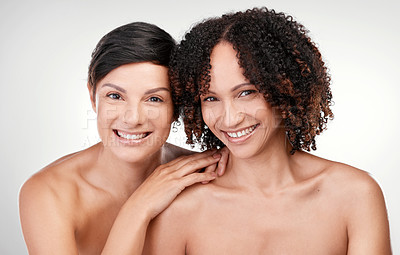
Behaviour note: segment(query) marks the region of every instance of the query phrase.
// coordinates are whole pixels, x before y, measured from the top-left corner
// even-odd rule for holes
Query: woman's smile
[[[127,162],[132,162],[143,159],[157,152],[166,141],[169,133],[173,115],[173,106],[170,91],[168,75],[168,68],[147,62],[143,63],[133,63],[121,66],[113,70],[109,73],[99,82],[97,94],[96,108],[99,134],[108,151]]]
[[[259,123],[249,127],[241,129],[237,131],[222,131],[230,143],[242,143],[244,142],[252,136],[256,131],[260,124]]]
[[[278,130],[280,118],[276,118],[275,113],[262,94],[255,85],[250,83],[243,74],[243,70],[240,66],[237,58],[237,54],[232,45],[228,43],[223,42],[216,45],[211,53],[210,62],[212,67],[210,71],[210,85],[208,91],[201,96],[202,117],[205,123],[215,135],[218,138],[229,148],[232,155],[243,158],[250,158],[256,156],[272,144],[270,140],[277,136],[272,135]]]
[[[153,132],[128,132],[114,129],[113,131],[117,138],[119,142],[128,145],[136,145],[145,141],[152,133]]]

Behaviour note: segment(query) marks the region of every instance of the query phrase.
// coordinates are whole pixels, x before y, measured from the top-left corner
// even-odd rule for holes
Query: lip
[[[222,131],[226,138],[230,143],[241,144],[243,143],[251,137],[257,130],[260,125],[260,123],[256,123],[258,124],[252,125],[250,126],[245,128],[239,129],[235,131]],[[254,126],[255,126],[252,132],[246,135],[244,135],[240,137],[232,137],[227,134],[229,133],[236,133],[240,131],[243,131]]]
[[[113,132],[116,138],[116,140],[125,145],[138,145],[143,143],[147,140],[150,135],[151,137],[152,132],[129,132],[121,130],[113,129]],[[121,132],[124,136],[128,135],[133,136],[139,136],[146,135],[142,138],[134,139],[130,139],[120,136]]]

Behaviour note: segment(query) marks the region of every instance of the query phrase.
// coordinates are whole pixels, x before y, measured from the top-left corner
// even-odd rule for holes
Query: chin
[[[238,148],[233,146],[227,146],[231,154],[236,158],[243,159],[247,159],[251,158],[256,155],[256,150],[248,148],[247,149],[244,145],[242,148]]]
[[[141,162],[148,160],[153,154],[157,153],[161,149],[162,145],[158,145],[153,141],[149,141],[149,143],[138,146],[121,144],[115,144],[104,145],[107,150],[113,155],[112,158],[122,162],[130,163]]]
[[[146,160],[152,156],[154,154],[161,149],[161,147],[157,149],[143,148],[131,148],[115,147],[110,151],[112,151],[116,158],[117,158],[122,161],[129,163],[142,162]]]

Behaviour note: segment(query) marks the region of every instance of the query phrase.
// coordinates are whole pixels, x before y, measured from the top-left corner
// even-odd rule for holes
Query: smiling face
[[[117,158],[129,162],[139,162],[148,159],[148,157],[159,151],[168,137],[170,129],[170,125],[173,119],[173,105],[170,93],[170,89],[168,75],[168,68],[148,62],[142,62],[123,65],[113,70],[97,83],[96,100],[91,99],[93,107],[97,114],[97,122],[99,135],[107,151],[111,151]]]
[[[275,133],[279,130],[280,120],[280,114],[274,114],[274,110],[266,101],[263,94],[259,92],[257,88],[247,80],[243,74],[243,70],[238,63],[237,54],[232,45],[225,42],[221,42],[214,47],[211,55],[210,86],[207,94],[201,96],[201,103],[203,119],[212,132],[226,145],[234,156],[241,158],[249,158],[263,152],[267,146],[272,144],[277,137]]]

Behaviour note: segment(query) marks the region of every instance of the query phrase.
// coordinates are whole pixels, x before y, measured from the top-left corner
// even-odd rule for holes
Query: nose
[[[137,104],[129,104],[125,107],[122,120],[124,124],[131,126],[135,126],[144,124],[146,120],[146,115],[144,110],[140,103],[135,103]]]
[[[226,102],[224,105],[222,118],[221,119],[221,124],[226,128],[232,129],[238,126],[244,119],[245,115],[243,111],[232,102]]]

